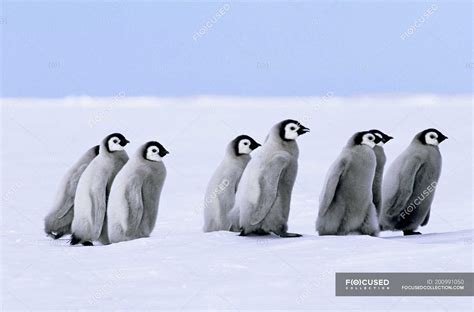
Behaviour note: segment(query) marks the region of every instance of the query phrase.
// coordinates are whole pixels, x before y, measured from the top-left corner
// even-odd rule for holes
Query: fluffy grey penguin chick
[[[379,231],[375,208],[373,203],[372,188],[376,165],[376,159],[373,149],[381,139],[373,133],[369,131],[363,131],[353,135],[350,139],[340,155],[332,165],[327,175],[325,186],[321,194],[318,217],[316,223],[316,229],[320,235],[345,235],[354,232],[376,236]]]
[[[287,224],[290,208],[291,196],[297,174],[299,150],[295,140],[299,136],[308,132],[308,129],[295,120],[287,119],[273,126],[265,142],[257,154],[250,161],[245,169],[237,190],[235,205],[231,212],[232,222],[235,223],[235,216],[238,215],[242,236],[252,234],[265,235],[273,232],[281,237],[297,237],[302,235],[287,232]]]
[[[71,234],[71,225],[74,213],[74,200],[77,187],[80,178],[82,174],[91,161],[99,154],[99,145],[91,148],[70,168],[61,181],[56,197],[55,202],[51,210],[45,218],[45,233],[52,238],[57,239],[67,234]]]
[[[115,243],[145,237],[149,237],[154,228],[156,222],[160,197],[167,172],[165,166],[162,161],[162,158],[169,153],[161,144],[155,141],[150,141],[140,147],[135,156],[129,161],[125,165],[115,178],[110,195],[107,211],[107,216],[108,238],[111,243]]]
[[[71,228],[72,233],[71,242],[71,246],[80,243],[84,245],[91,246],[93,241],[98,240],[100,236],[107,237],[106,232],[106,227],[103,227],[106,216],[106,210],[107,202],[113,180],[118,172],[128,160],[128,155],[123,149],[129,142],[121,133],[114,133],[107,136],[102,142],[99,149],[99,156],[95,157],[83,173],[79,181],[74,202],[74,216]]]
[[[231,222],[228,215],[235,203],[235,196],[240,179],[244,170],[251,158],[250,153],[261,145],[248,135],[240,135],[231,141],[227,146],[225,156],[211,178],[206,191],[204,202],[204,224],[203,231],[207,232],[225,230],[239,231],[239,226],[231,228]]]
[[[390,136],[377,129],[374,129],[369,132],[371,132],[378,136],[382,140],[374,146],[374,151],[376,158],[376,169],[374,178],[372,192],[373,190],[373,202],[377,212],[377,216],[380,212],[382,203],[382,184],[384,169],[386,162],[386,157],[383,145],[394,138]]]
[[[382,212],[380,213],[379,220],[382,230],[402,230],[405,235],[422,234],[414,231],[419,227],[426,225],[429,221],[431,206],[440,176],[442,167],[442,157],[438,145],[448,138],[436,129],[431,128],[418,133],[405,151],[395,159],[389,168],[383,183],[383,199]]]

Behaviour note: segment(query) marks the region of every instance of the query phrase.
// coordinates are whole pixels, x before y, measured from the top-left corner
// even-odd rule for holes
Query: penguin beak
[[[395,139],[391,136],[387,136],[389,135],[385,136],[385,138],[383,142],[385,143],[393,139]]]
[[[124,147],[129,143],[130,143],[130,141],[126,139],[124,141],[119,144]]]
[[[257,142],[253,142],[250,147],[253,151],[254,150],[259,147],[262,146],[261,144]]]
[[[377,135],[373,136],[376,137],[374,139],[374,143],[377,144],[381,142],[382,142],[382,138]]]
[[[299,135],[300,135],[310,132],[310,129],[302,125],[300,125],[300,127],[297,132],[298,134]]]
[[[444,135],[441,135],[438,140],[439,142],[440,143],[447,139],[448,139],[448,137]]]
[[[165,150],[164,151],[160,151],[159,155],[161,156],[159,157],[163,157],[167,155],[168,153],[169,155],[169,151]]]

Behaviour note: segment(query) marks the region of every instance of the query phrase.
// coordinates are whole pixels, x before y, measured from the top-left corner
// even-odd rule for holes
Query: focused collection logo
[[[362,273],[352,272],[335,272],[335,292],[336,296],[474,296],[474,273],[470,272],[454,272],[450,273],[430,272],[366,272]]]
[[[345,279],[345,282],[346,290],[389,290],[390,288],[390,281],[387,279]]]

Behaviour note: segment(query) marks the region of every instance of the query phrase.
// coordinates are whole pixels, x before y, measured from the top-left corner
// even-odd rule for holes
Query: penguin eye
[[[431,139],[435,139],[436,137],[436,135],[435,134],[431,134],[430,137]]]
[[[248,142],[244,142],[244,145],[248,145],[249,143]]]
[[[296,127],[292,126],[291,125],[290,130],[294,131],[295,129],[296,131]]]
[[[374,139],[374,137],[372,136],[367,137],[369,138],[369,140],[373,141]]]
[[[118,143],[118,141],[119,140],[115,139],[114,138],[113,143]]]
[[[154,153],[158,152],[157,151],[157,149],[152,149],[151,151]]]

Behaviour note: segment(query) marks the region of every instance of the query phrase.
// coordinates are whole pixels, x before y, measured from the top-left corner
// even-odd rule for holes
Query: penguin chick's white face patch
[[[108,148],[110,152],[119,151],[123,150],[125,148],[121,145],[120,144],[120,140],[119,138],[114,136],[115,137],[111,137],[108,141]]]
[[[372,148],[374,148],[376,144],[375,142],[375,138],[373,134],[369,133],[368,133],[363,136],[361,144],[364,145],[366,145]]]
[[[425,138],[426,144],[431,145],[437,146],[439,143],[438,138],[438,134],[435,132],[428,132],[427,134],[426,132]]]
[[[379,133],[374,134],[376,135],[381,139],[379,143],[375,144],[378,146],[383,146],[384,144],[383,140],[383,136]]]
[[[147,148],[146,155],[146,159],[152,161],[157,161],[155,162],[162,161],[162,157],[159,154],[159,148],[156,146],[151,146]]]
[[[243,139],[242,141],[241,139],[238,145],[238,153],[241,154],[250,154],[252,151],[251,147],[250,149],[251,144],[250,140],[246,139]]]
[[[292,123],[288,123],[285,127],[285,131],[284,135],[285,139],[290,140],[294,140],[299,136],[298,131],[300,127],[298,124]]]

